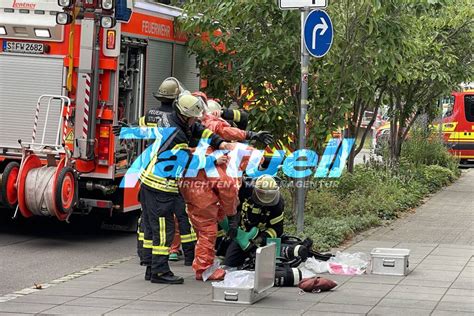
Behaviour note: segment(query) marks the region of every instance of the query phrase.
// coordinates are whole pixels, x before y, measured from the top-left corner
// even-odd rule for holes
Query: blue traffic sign
[[[315,10],[310,12],[305,21],[304,28],[304,37],[305,45],[308,51],[312,56],[317,57],[322,57],[327,54],[330,49],[332,45],[333,39],[333,27],[332,22],[329,16],[325,11],[321,10]]]

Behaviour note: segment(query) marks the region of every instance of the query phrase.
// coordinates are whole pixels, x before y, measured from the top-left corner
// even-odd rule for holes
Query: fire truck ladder
[[[71,168],[70,153],[65,144],[67,125],[69,121],[71,100],[67,96],[55,95],[43,95],[38,98],[31,142],[18,141],[22,148],[22,158],[17,181],[18,201],[18,209],[24,217],[39,216],[55,216],[62,221],[67,220],[71,213],[77,201],[77,177],[75,171]],[[53,145],[45,143],[46,132],[49,121],[50,109],[53,101],[61,101],[60,115],[56,135],[56,141]],[[47,101],[45,121],[42,132],[41,142],[37,142],[37,132],[40,110],[44,105],[43,101]],[[66,117],[64,122],[63,115],[66,107]],[[57,161],[59,156],[59,164]]]

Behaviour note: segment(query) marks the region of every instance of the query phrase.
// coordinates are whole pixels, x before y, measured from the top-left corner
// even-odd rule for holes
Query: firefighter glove
[[[259,141],[265,145],[270,145],[272,142],[273,144],[274,139],[273,135],[270,132],[266,131],[255,132],[251,131],[247,131],[247,139]]]

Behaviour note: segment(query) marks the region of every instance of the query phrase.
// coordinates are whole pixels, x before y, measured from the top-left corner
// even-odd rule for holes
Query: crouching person
[[[249,239],[238,238],[230,242],[226,251],[224,265],[231,267],[238,267],[244,264],[245,260],[256,250],[256,246],[265,246],[267,242],[267,238],[279,238],[283,234],[284,228],[284,200],[281,196],[278,184],[272,176],[268,175],[262,175],[256,179],[255,183],[249,183],[245,181],[240,189],[239,194],[240,204],[238,208],[238,212],[240,216],[239,224],[241,229],[247,232],[255,231],[257,227],[257,232],[250,241]],[[248,234],[244,236],[252,236]]]

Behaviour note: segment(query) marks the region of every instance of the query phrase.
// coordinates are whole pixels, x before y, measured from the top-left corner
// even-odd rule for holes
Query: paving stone
[[[305,316],[318,316],[322,315],[327,316],[364,316],[365,314],[344,313],[332,312],[326,312],[312,311],[308,311],[303,314]]]
[[[192,294],[188,293],[184,294],[184,293],[180,295],[174,292],[169,294],[167,287],[166,289],[158,291],[154,293],[141,298],[140,300],[158,301],[165,302],[173,302],[192,303],[201,300],[209,294]]]
[[[427,263],[420,263],[416,268],[415,270],[428,270],[447,271],[451,271],[460,272],[463,270],[464,266],[463,264],[455,265],[432,264]]]
[[[439,256],[435,256],[429,255],[422,261],[423,263],[442,264],[452,264],[456,265],[461,264],[465,265],[469,260],[468,256],[464,258],[459,257]]]
[[[473,297],[474,299],[474,290],[470,289],[456,289],[450,288],[452,289],[448,289],[448,292],[447,290],[446,295],[457,295],[462,296]]]
[[[469,302],[474,304],[474,300],[472,296],[453,295],[450,295],[446,294],[441,300],[441,302],[457,302],[461,303],[465,302]]]
[[[285,309],[289,309],[294,310],[301,313],[310,308],[315,303],[319,301],[318,297],[313,295],[314,301],[309,300],[305,300],[298,298],[294,298],[290,297],[286,298],[274,297],[273,295],[269,295],[261,300],[254,304],[253,307],[264,308]],[[308,297],[311,298],[311,296]]]
[[[29,304],[21,303],[17,303],[13,301],[9,301],[9,302],[0,303],[0,312],[11,313],[39,313],[41,312],[49,309],[56,306],[55,304],[49,304],[27,303]]]
[[[111,290],[134,291],[146,292],[149,294],[155,292],[170,285],[165,284],[160,284],[152,283],[143,279],[143,276],[138,277],[134,278],[118,283],[114,284],[103,289]]]
[[[95,315],[102,315],[114,309],[112,308],[99,307],[77,306],[71,306],[61,305],[43,312],[39,315],[86,315],[90,316]]]
[[[421,300],[436,301],[436,302],[440,300],[444,294],[423,293],[405,292],[391,292],[384,298],[391,299],[398,299],[417,300]]]
[[[128,316],[132,315],[149,316],[167,316],[171,314],[171,312],[165,312],[160,310],[154,311],[147,311],[141,310],[139,311],[131,309],[119,308],[120,309],[111,310],[113,311],[103,314],[109,316]]]
[[[413,270],[407,277],[407,279],[420,279],[424,280],[445,281],[453,282],[458,276],[459,272],[448,271],[440,272],[442,271],[432,270]]]
[[[86,297],[82,297],[75,300],[67,302],[63,305],[83,306],[94,307],[100,307],[117,308],[127,304],[131,302],[131,300],[125,300],[104,298]]]
[[[385,298],[379,302],[377,306],[393,307],[397,308],[401,308],[430,309],[430,310],[434,309],[434,308],[438,302],[436,301],[431,300],[411,299],[399,299]]]
[[[356,244],[355,245],[355,246],[360,247],[364,247],[383,248],[392,248],[396,246],[399,242],[395,241],[386,241],[368,240],[363,240]]]
[[[372,306],[376,304],[382,298],[378,297],[374,297],[351,295],[338,295],[338,293],[333,293],[321,300],[321,302],[326,303],[338,304],[357,305],[370,305]]]
[[[466,258],[468,259],[474,254],[472,250],[464,249],[444,248],[437,248],[436,250],[435,248],[431,254],[435,256],[444,256],[457,257]]]
[[[372,309],[372,306],[368,305],[354,305],[338,304],[322,303],[318,303],[310,308],[310,310],[313,310],[321,312],[328,312],[351,313],[357,313],[364,314],[368,312]]]
[[[241,316],[239,315],[252,316],[276,316],[274,315],[282,316],[286,316],[301,315],[301,313],[294,310],[284,309],[259,308],[257,307],[249,307],[244,310],[237,315]]]
[[[426,316],[430,315],[431,311],[431,310],[418,309],[400,308],[389,307],[381,306],[377,306],[371,310],[368,314],[368,315],[397,316],[403,315],[418,316]]]
[[[320,301],[328,295],[335,292],[334,290],[329,292],[315,293],[306,293],[301,291],[297,288],[292,288],[295,290],[291,292],[285,291],[275,291],[269,294],[272,298],[284,300],[306,301],[313,302],[315,303]],[[280,288],[283,289],[285,288]]]
[[[436,243],[428,244],[430,243],[425,243],[407,242],[402,242],[398,244],[397,243],[396,248],[405,248],[409,249],[418,248],[424,248],[433,250],[434,249],[440,245]]]
[[[363,290],[359,289],[343,288],[341,288],[335,292],[340,293],[340,295],[361,296],[376,297],[381,298],[385,296],[391,290],[374,290],[369,287],[366,288],[368,289]]]
[[[81,276],[80,278],[69,281],[55,285],[55,287],[68,287],[68,288],[72,287],[76,288],[93,289],[101,289],[115,284],[119,281],[111,280],[108,281],[104,280],[84,280]]]
[[[48,304],[59,305],[72,300],[77,299],[77,297],[71,296],[66,296],[44,295],[24,295],[26,296],[19,297],[14,300],[15,303],[22,303],[33,304],[31,303]]]
[[[469,289],[473,290],[474,288],[474,283],[472,280],[468,280],[464,279],[465,280],[461,280],[457,279],[452,285],[451,288],[458,289]]]
[[[446,293],[447,289],[448,288],[440,287],[428,287],[424,286],[408,285],[398,285],[393,288],[392,292],[416,293],[431,294],[442,294]]]
[[[472,313],[467,312],[449,311],[445,311],[437,310],[437,309],[433,311],[432,316],[472,316]]]
[[[355,282],[364,283],[368,283],[387,284],[397,284],[406,277],[400,276],[394,276],[378,275],[372,274],[370,275],[364,275],[356,276],[351,279],[351,281]]]
[[[440,310],[449,311],[457,311],[474,313],[474,302],[470,301],[464,302],[450,302],[444,301],[440,302],[436,308],[436,309]]]
[[[79,287],[55,286],[44,290],[43,290],[29,295],[47,295],[66,296],[70,296],[81,297],[89,294],[96,291],[98,290],[96,289],[85,288]]]
[[[90,294],[88,297],[106,298],[121,299],[138,299],[142,297],[146,296],[150,293],[141,291],[133,290],[128,291],[104,289]]]
[[[31,316],[31,314],[17,313],[15,312],[14,314],[10,313],[6,313],[0,312],[0,316],[14,316],[12,315],[17,316]]]
[[[215,315],[219,316],[224,315],[236,315],[247,307],[243,306],[237,306],[231,305],[233,306],[226,305],[220,306],[206,305],[202,305],[194,304],[182,309],[172,315],[196,315],[194,316],[201,315]]]
[[[341,289],[356,289],[361,290],[361,292],[367,289],[374,290],[379,290],[385,292],[387,292],[393,289],[396,285],[390,284],[384,284],[370,283],[370,284],[351,281],[348,282],[341,286]]]
[[[151,301],[137,300],[139,301],[133,301],[121,307],[120,309],[136,310],[137,314],[139,310],[140,314],[143,311],[154,311],[167,312],[169,313],[177,311],[189,305],[188,303],[183,303],[165,302],[167,303]]]
[[[451,286],[452,282],[445,282],[433,280],[411,279],[405,279],[403,280],[398,284],[401,285],[420,286],[425,287],[432,287],[447,288]]]

